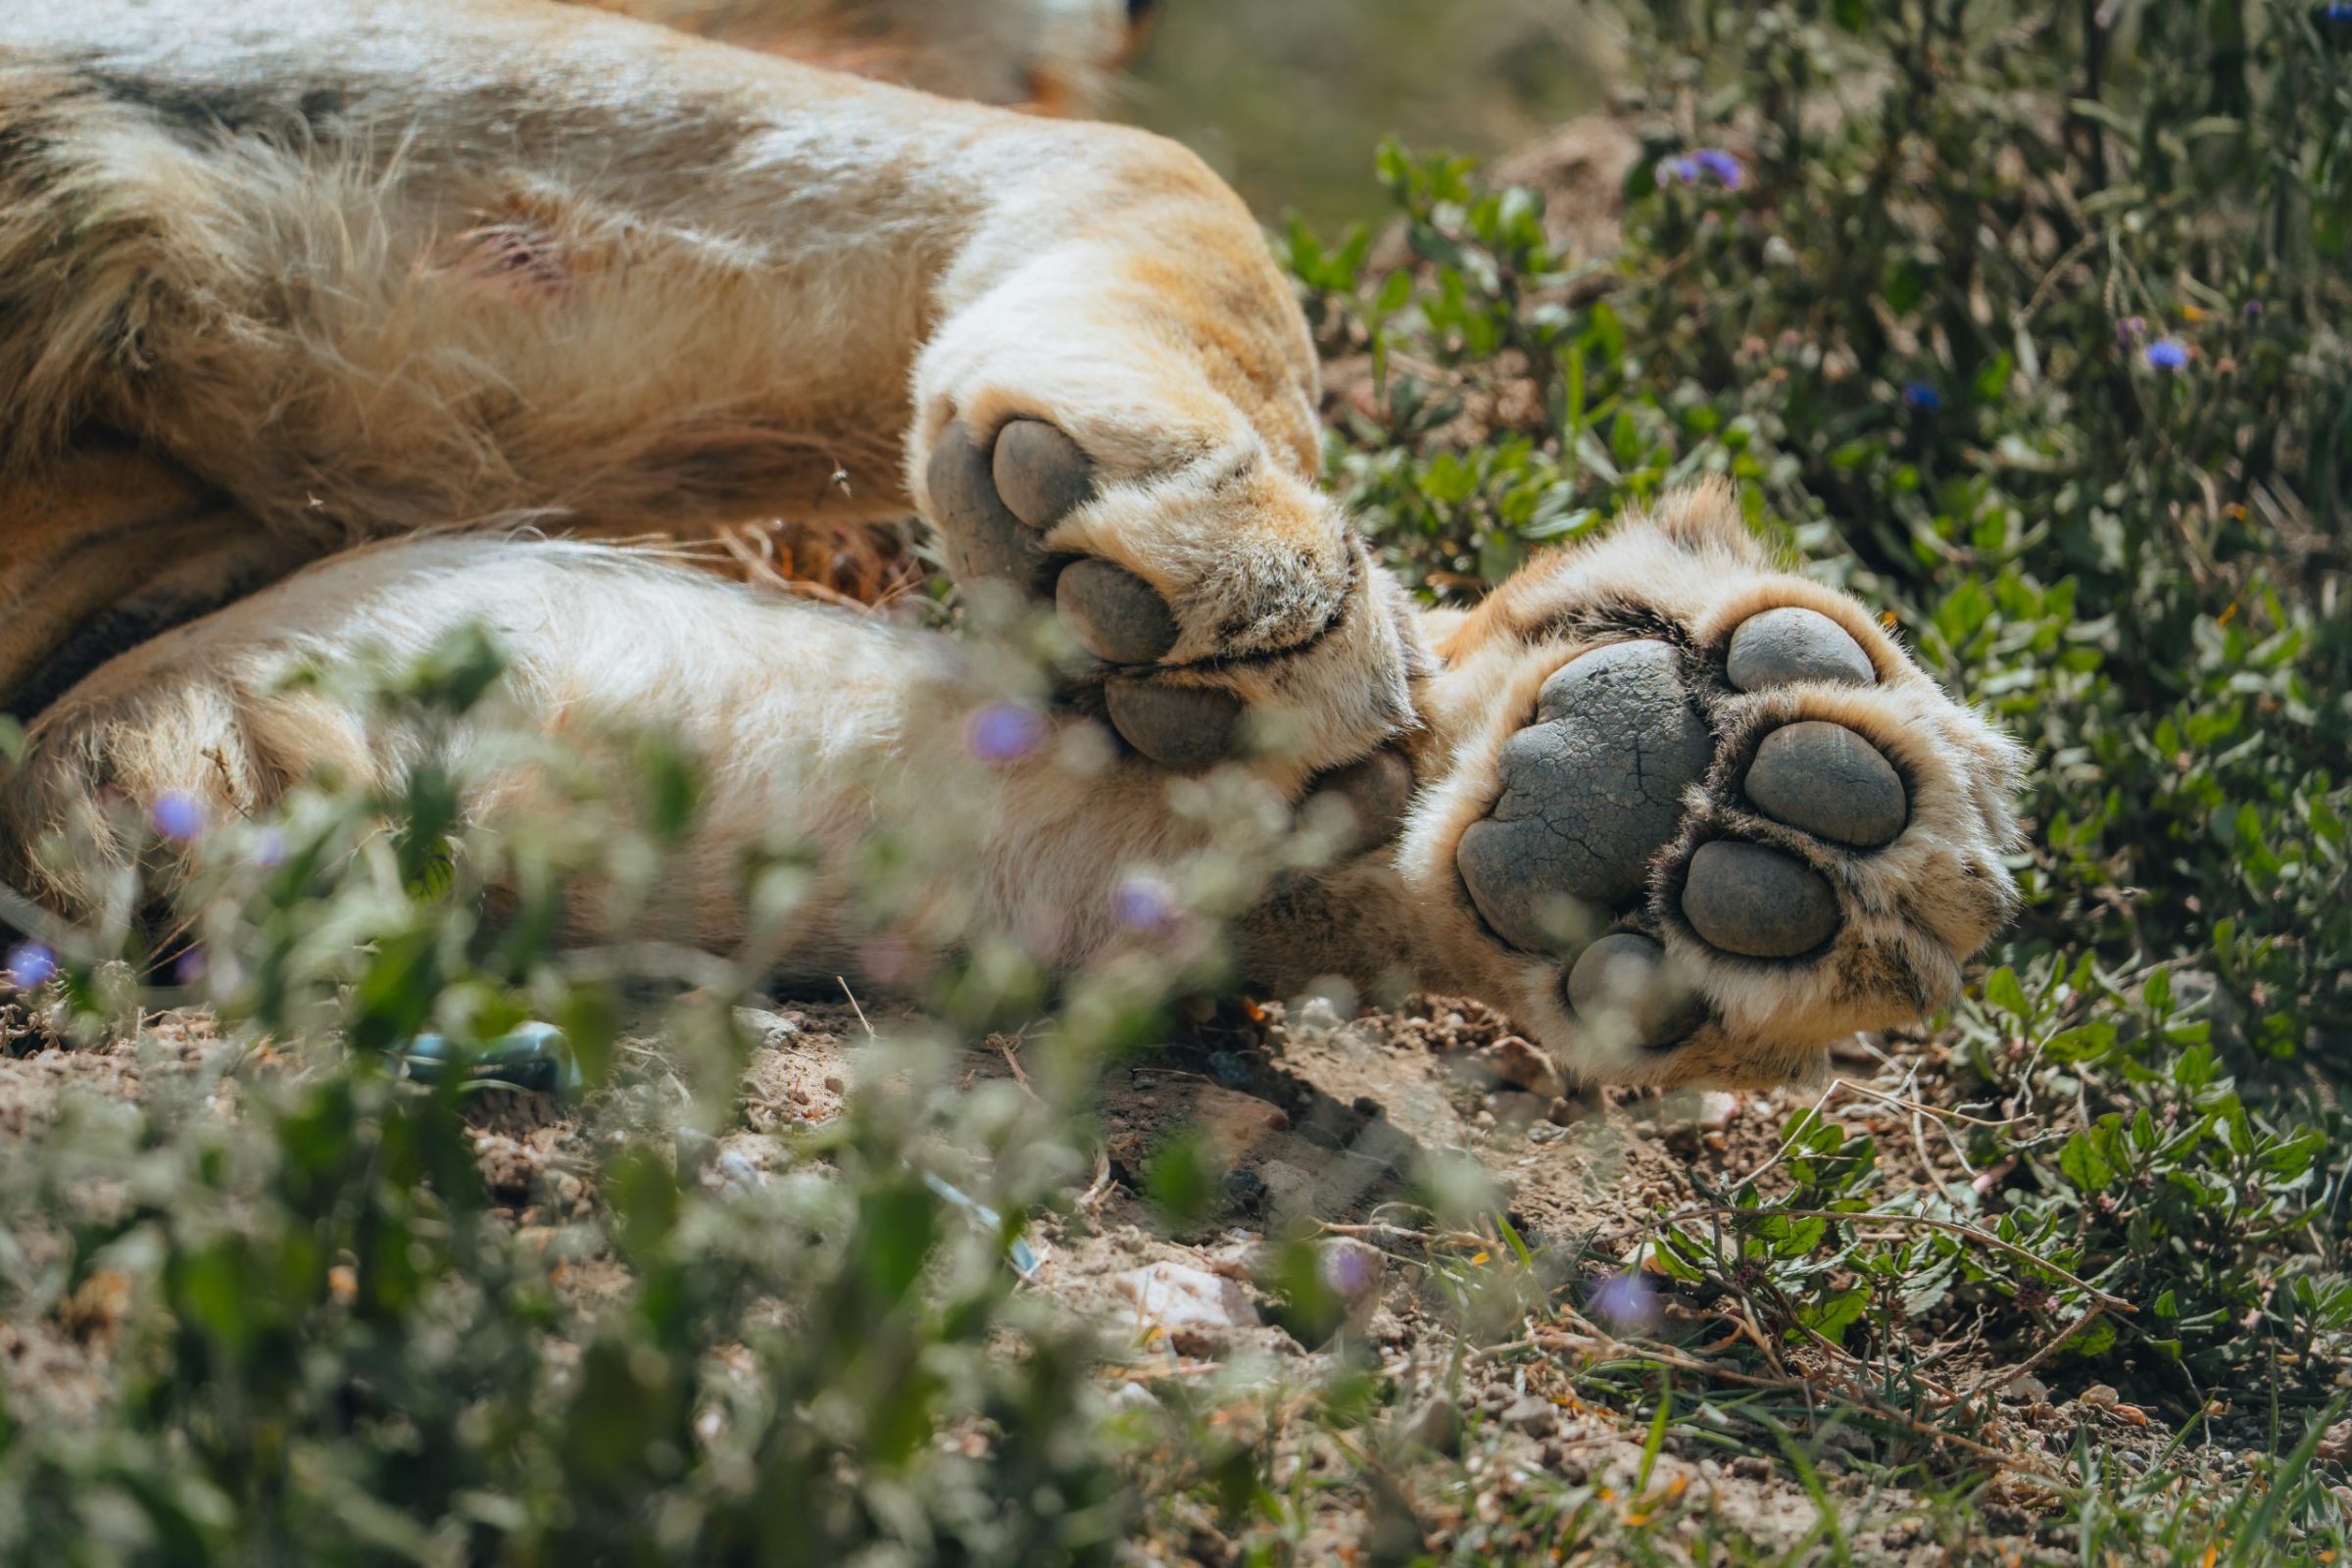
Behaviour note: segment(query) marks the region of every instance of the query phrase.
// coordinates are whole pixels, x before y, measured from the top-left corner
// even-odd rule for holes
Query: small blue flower
[[[54,976],[58,969],[57,956],[51,948],[34,941],[24,941],[9,950],[5,971],[7,978],[21,989],[31,990],[44,984]]]
[[[1736,157],[1720,149],[1699,149],[1692,155],[1699,167],[1728,189],[1740,189],[1744,181],[1744,169]]]
[[[1020,760],[1035,752],[1045,739],[1046,725],[1043,716],[1032,708],[1013,702],[1001,702],[977,711],[967,723],[966,746],[975,759],[994,765],[1004,765]]]
[[[165,839],[181,844],[191,842],[203,832],[206,824],[206,812],[203,804],[190,794],[179,791],[168,791],[157,799],[151,808],[150,820],[156,832]]]
[[[2352,0],[2330,0],[2321,9],[2320,16],[2322,23],[2332,25],[2352,25]]]
[[[2151,343],[2143,353],[2147,364],[2157,369],[2169,372],[2179,370],[2185,367],[2189,356],[2186,346],[2177,339],[2166,337]]]
[[[1637,1272],[1625,1272],[1601,1281],[1591,1293],[1588,1304],[1597,1315],[1623,1332],[1643,1333],[1655,1327],[1661,1316],[1655,1292]]]
[[[252,854],[254,863],[264,869],[273,869],[284,863],[287,856],[287,846],[283,832],[274,826],[263,830],[254,840]]]
[[[1906,383],[1902,392],[1902,401],[1907,408],[1922,414],[1932,414],[1939,411],[1943,404],[1942,395],[1932,385],[1922,380],[1913,380]]]
[[[1147,874],[1136,874],[1123,880],[1113,894],[1113,914],[1120,925],[1132,931],[1145,932],[1159,930],[1168,924],[1175,910],[1175,893],[1164,881]]]
[[[1737,158],[1721,149],[1707,147],[1665,160],[1659,167],[1661,182],[1669,179],[1686,184],[1697,184],[1709,179],[1727,189],[1739,190],[1744,182],[1744,169]]]

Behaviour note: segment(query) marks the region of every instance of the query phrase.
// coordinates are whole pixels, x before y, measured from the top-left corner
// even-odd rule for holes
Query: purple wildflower
[[[1700,168],[1728,189],[1740,189],[1744,180],[1744,169],[1737,158],[1721,149],[1708,148],[1696,151],[1692,156]]]
[[[972,715],[966,726],[966,747],[975,758],[993,765],[1004,765],[1018,761],[1037,750],[1046,737],[1046,726],[1043,716],[1027,706],[1009,701],[991,705]]]
[[[206,822],[206,813],[203,804],[189,793],[174,790],[164,793],[152,805],[149,817],[154,830],[165,839],[181,844],[191,842],[203,832]]]
[[[1352,1303],[1362,1300],[1379,1286],[1385,1269],[1385,1258],[1375,1248],[1349,1238],[1337,1238],[1325,1245],[1317,1255],[1317,1273],[1323,1285],[1342,1300]]]
[[[1719,148],[1704,148],[1669,158],[1658,167],[1662,178],[1694,185],[1709,179],[1727,189],[1738,190],[1744,184],[1744,169],[1735,156]]]
[[[2331,0],[2321,9],[2321,21],[2327,24],[2339,25],[2352,24],[2352,0]]]
[[[43,985],[55,975],[58,969],[57,956],[52,949],[36,941],[24,941],[9,950],[5,971],[6,977],[21,989],[31,990]]]
[[[200,947],[191,946],[180,953],[174,961],[173,968],[175,982],[182,986],[193,986],[202,982],[209,972],[209,959],[205,950]]]
[[[1628,1333],[1646,1333],[1657,1325],[1660,1313],[1655,1292],[1638,1273],[1629,1271],[1609,1277],[1595,1286],[1588,1298],[1588,1305],[1613,1327]]]
[[[1939,411],[1943,403],[1942,395],[1930,383],[1920,380],[1913,380],[1906,383],[1902,391],[1902,401],[1906,407],[1917,413],[1932,414]]]
[[[2243,307],[2243,315],[2248,321],[2253,321],[2259,319],[2265,308],[2260,300],[2248,300]],[[2351,4],[2352,0],[2347,0]]]
[[[2118,319],[2116,331],[2119,346],[2127,347],[2142,338],[2147,330],[2144,317],[2132,316]]]
[[[1123,880],[1113,894],[1113,914],[1119,924],[1129,930],[1142,932],[1157,930],[1168,924],[1175,910],[1174,891],[1158,877],[1138,873]]]
[[[2168,372],[2180,370],[2187,364],[2188,348],[2177,339],[2166,337],[2151,343],[2143,353],[2149,367]]]

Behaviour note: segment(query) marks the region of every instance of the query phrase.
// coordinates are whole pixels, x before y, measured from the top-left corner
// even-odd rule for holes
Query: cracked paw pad
[[[1642,640],[1597,648],[1555,672],[1542,687],[1535,722],[1506,741],[1499,761],[1500,794],[1490,813],[1463,833],[1456,867],[1481,913],[1495,932],[1523,950],[1546,951],[1559,945],[1557,903],[1563,896],[1594,908],[1618,905],[1642,889],[1650,857],[1677,832],[1685,791],[1704,774],[1712,752],[1707,727],[1676,677],[1674,652],[1663,642]]]

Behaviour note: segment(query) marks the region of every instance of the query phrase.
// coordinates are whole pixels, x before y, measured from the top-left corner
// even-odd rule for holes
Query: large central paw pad
[[[1174,648],[1181,632],[1174,611],[1159,591],[1126,568],[1101,559],[1054,554],[1044,541],[1054,526],[1096,495],[1095,466],[1082,449],[1056,425],[1026,418],[1007,421],[985,450],[960,419],[943,428],[929,461],[927,481],[950,570],[961,582],[996,581],[1052,604],[1080,645],[1108,667],[1102,692],[1105,716],[1128,745],[1161,765],[1186,772],[1201,768],[1235,752],[1243,704],[1225,690],[1126,679],[1153,666]]]
[[[2006,902],[2006,882],[1984,833],[1921,832],[1921,791],[1951,820],[1968,806],[1967,746],[1999,747],[1880,638],[1876,657],[1851,629],[1813,608],[1783,604],[1753,612],[1730,627],[1696,626],[1689,643],[1658,638],[1609,643],[1577,656],[1542,682],[1532,714],[1495,751],[1491,804],[1458,837],[1454,867],[1489,932],[1512,948],[1568,961],[1559,994],[1574,1021],[1655,1050],[1691,1038],[1732,991],[1750,998],[1772,990],[1760,977],[1851,966],[1891,1001],[1878,1010],[1923,1010],[1956,982],[1957,956],[1981,942]],[[1953,887],[1922,893],[1918,881],[1935,867]]]
[[[1543,951],[1576,935],[1581,915],[1620,904],[1642,888],[1650,856],[1677,831],[1685,791],[1704,775],[1714,751],[1704,719],[1685,694],[1675,670],[1675,651],[1660,641],[1637,641],[1602,647],[1573,662],[1544,681],[1533,723],[1506,741],[1499,763],[1501,791],[1491,813],[1464,832],[1457,858],[1458,871],[1485,920],[1514,946]]]

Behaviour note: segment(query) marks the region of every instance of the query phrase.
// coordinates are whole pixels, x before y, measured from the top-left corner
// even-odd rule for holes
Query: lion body
[[[955,817],[972,847],[917,906],[957,912],[942,931],[1007,930],[1060,970],[1139,936],[1115,890],[1215,845],[1260,854],[1296,805],[1393,780],[1339,865],[1280,879],[1236,929],[1242,969],[1277,987],[1332,974],[1457,989],[1510,1007],[1575,1074],[1649,1082],[1779,1080],[1819,1061],[1822,1040],[1938,1006],[2007,907],[2009,749],[1927,682],[1858,606],[1769,568],[1725,491],[1700,487],[1597,550],[1540,561],[1475,614],[1424,624],[1318,485],[1317,365],[1303,319],[1250,213],[1192,154],[1155,136],[937,98],[542,0],[99,0],[0,15],[0,710],[33,714],[27,760],[0,786],[0,851],[57,907],[94,905],[98,874],[34,853],[56,831],[103,842],[112,799],[193,793],[223,813],[259,813],[320,771],[388,789],[452,736],[281,676],[289,666],[416,655],[461,623],[485,622],[514,660],[500,712],[585,742],[651,726],[674,731],[712,780],[673,894],[631,915],[641,932],[725,949],[755,934],[734,866],[779,830],[811,850],[814,881],[775,955],[783,975],[878,974],[844,909],[858,847],[878,824]],[[1638,845],[1646,891],[1609,916],[1700,986],[1708,1020],[1664,1051],[1572,1014],[1563,952],[1514,948],[1473,908],[1454,860],[1533,737],[1544,683],[1582,654],[1627,638],[1662,643],[1716,714],[1828,719],[1906,768],[1911,817],[1899,845],[1862,856],[1784,830],[1738,806],[1738,766],[1766,721],[1730,718],[1674,833]],[[770,514],[869,518],[915,510],[934,524],[980,618],[1027,593],[1098,657],[1084,694],[1020,757],[975,755],[975,716],[1015,700],[960,643],[747,590],[588,540]],[[1709,948],[1672,906],[1687,861],[1711,835],[1764,837],[1839,910],[1834,940],[1794,961],[1762,964]],[[1725,686],[1725,649],[1744,617],[1801,606],[1867,654],[1874,691],[1748,695]],[[491,826],[542,803],[529,771],[473,775],[466,810]],[[999,9],[1093,15],[1079,0],[1004,0]]]

